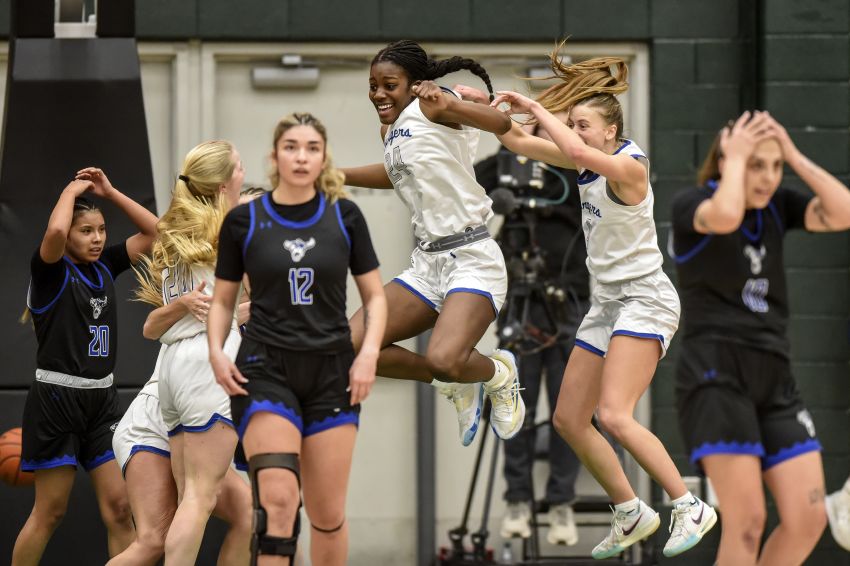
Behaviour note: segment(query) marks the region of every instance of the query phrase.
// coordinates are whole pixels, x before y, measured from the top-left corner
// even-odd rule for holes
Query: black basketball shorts
[[[740,454],[758,456],[764,470],[805,453],[821,450],[812,419],[804,405],[791,372],[790,360],[774,352],[726,341],[706,339],[685,339],[682,344],[676,371],[676,399],[680,429],[692,463],[699,471],[701,458],[715,454]]]
[[[104,388],[80,389],[38,381],[34,381],[28,393],[24,410],[21,469],[25,471],[31,471],[68,465],[75,466],[81,465],[89,471],[115,458],[112,447],[113,432],[121,418],[117,391],[114,385]]]

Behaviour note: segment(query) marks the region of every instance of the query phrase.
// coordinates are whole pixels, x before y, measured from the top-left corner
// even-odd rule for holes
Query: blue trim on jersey
[[[225,417],[218,413],[213,413],[208,422],[203,425],[192,426],[184,425],[179,425],[170,431],[168,431],[168,436],[171,437],[179,433],[184,432],[195,433],[204,432],[210,429],[217,422],[221,422],[235,428],[234,424],[231,419]]]
[[[104,287],[104,280],[101,273],[97,268],[96,263],[91,264],[96,274],[97,274],[99,283],[96,285],[85,276],[80,270],[67,256],[63,256],[63,258],[66,262],[69,265],[75,270],[77,274],[86,284],[90,288],[94,290],[102,290]]]
[[[772,200],[768,203],[768,207],[772,214],[779,230],[780,235],[784,235],[784,227],[782,223],[778,212]]]
[[[438,310],[436,304],[431,301],[420,292],[409,284],[399,278],[393,278],[390,282],[394,282],[400,285],[413,294],[421,300],[427,305],[431,308],[436,311]]]
[[[254,232],[255,224],[255,207],[254,200],[249,202],[249,214],[250,220],[249,229],[245,240],[243,244],[242,253],[244,259],[246,255],[248,246],[252,238]]]
[[[619,153],[629,145],[632,144],[631,140],[624,140],[624,143],[611,155],[615,155]]]
[[[243,415],[236,430],[240,440],[242,440],[246,431],[250,419],[255,413],[262,412],[267,412],[275,414],[289,421],[301,432],[303,432],[303,422],[301,417],[292,409],[286,406],[281,402],[275,402],[268,400],[259,401],[253,400]]]
[[[682,255],[676,255],[673,253],[670,254],[676,264],[682,264],[687,262],[694,258],[697,254],[705,248],[711,240],[713,236],[712,234],[707,234],[690,250]]]
[[[109,269],[104,263],[99,260],[96,260],[95,263],[103,268],[109,276],[110,280],[114,281],[114,277],[110,270]]]
[[[691,452],[690,462],[695,465],[700,459],[706,456],[718,454],[752,455],[760,458],[764,457],[765,453],[764,447],[760,442],[746,443],[741,443],[737,441],[727,442],[720,441],[715,443],[707,442],[698,447]]]
[[[586,350],[601,357],[605,357],[606,352],[584,341],[579,339],[574,339],[574,345],[581,348]]]
[[[451,289],[446,293],[446,297],[451,294],[459,292],[464,292],[483,296],[487,298],[490,302],[493,309],[497,317],[499,312],[495,304],[492,294],[486,291],[472,288],[457,287]]]
[[[342,232],[347,242],[349,249],[351,249],[352,245],[350,237],[346,229],[345,228],[341,214],[338,200],[334,205],[335,210],[339,225]]]
[[[262,198],[263,205],[266,211],[273,220],[282,226],[293,229],[301,229],[310,227],[317,223],[321,218],[325,211],[326,203],[323,192],[319,191],[319,205],[315,214],[310,218],[302,222],[296,222],[288,220],[279,215],[274,209],[271,202],[271,193],[267,192]]]
[[[66,265],[65,277],[60,289],[56,295],[46,306],[41,308],[37,308],[30,306],[30,311],[35,314],[41,314],[45,312],[53,306],[58,300],[62,294],[65,289],[67,284],[70,277],[70,271]]]
[[[33,460],[33,461],[20,460],[20,470],[30,472],[37,470],[48,469],[69,465],[77,467],[78,463],[76,457],[72,455],[66,455],[42,461]]]
[[[589,170],[586,170],[580,174],[577,178],[577,184],[582,185],[590,183],[596,180],[600,175]],[[588,173],[591,173],[586,177],[584,176]]]
[[[651,333],[643,333],[634,331],[626,330],[616,330],[612,333],[612,337],[619,335],[634,337],[638,338],[653,339],[659,340],[664,345],[664,339],[663,335]]]
[[[783,448],[776,454],[767,456],[763,459],[762,465],[762,469],[766,471],[767,469],[803,454],[815,451],[821,451],[822,447],[817,439],[807,439],[806,441],[794,443],[791,447]]]
[[[763,220],[762,209],[756,209],[756,232],[754,233],[751,232],[745,227],[743,221],[740,227],[741,232],[752,242],[754,243],[758,242],[761,238],[763,231]]]
[[[83,466],[86,471],[90,471],[108,462],[116,459],[113,450],[108,450],[102,454],[91,460],[83,463]]]
[[[348,413],[340,413],[317,422],[312,423],[306,426],[303,432],[303,437],[308,437],[330,429],[349,424],[353,424],[359,427],[359,414],[350,412]]]

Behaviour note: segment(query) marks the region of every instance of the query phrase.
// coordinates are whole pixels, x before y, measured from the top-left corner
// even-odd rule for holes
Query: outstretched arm
[[[74,180],[64,188],[52,212],[41,244],[39,253],[43,262],[50,264],[55,263],[61,259],[64,254],[66,241],[73,221],[74,202],[76,198],[92,188],[92,182],[81,180]]]
[[[158,220],[156,216],[141,205],[114,188],[105,174],[102,170],[94,167],[88,167],[77,172],[77,179],[89,181],[93,184],[92,193],[110,201],[126,214],[140,232],[127,239],[126,244],[128,256],[132,263],[136,262],[140,254],[149,253],[153,242],[157,234],[156,225]]]
[[[357,167],[345,168],[339,169],[345,174],[345,184],[347,185],[359,187],[381,189],[392,189],[393,186],[387,174],[383,164],[378,163],[370,165]]]
[[[420,107],[424,115],[433,122],[445,124],[460,124],[486,131],[499,135],[506,133],[511,127],[511,122],[509,118],[497,110],[486,105],[477,104],[463,101],[453,94],[446,92],[432,81],[423,81],[410,89],[420,99]]]
[[[793,142],[784,127],[771,117],[769,118],[772,131],[780,143],[786,161],[815,194],[814,198],[810,201],[805,214],[805,228],[810,231],[822,232],[839,231],[850,229],[850,191],[834,176],[813,162],[800,151]]]

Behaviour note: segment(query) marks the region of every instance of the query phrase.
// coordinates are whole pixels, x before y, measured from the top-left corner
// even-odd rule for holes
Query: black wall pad
[[[131,38],[102,39],[19,39],[14,41],[9,66],[0,166],[0,283],[0,355],[5,369],[0,376],[0,387],[26,386],[33,378],[35,366],[35,341],[31,327],[16,322],[25,307],[31,256],[38,247],[52,209],[61,191],[80,168],[91,165],[103,168],[116,188],[154,212],[155,208],[152,169],[146,127],[136,42]],[[132,271],[119,276],[117,285],[120,304],[118,360],[115,374],[118,385],[142,385],[149,377],[159,344],[141,337],[142,324],[150,308],[129,300],[136,284]],[[122,240],[138,231],[123,214],[107,203],[101,203],[107,224],[107,245]]]
[[[11,17],[10,36],[20,38],[52,38],[54,34],[54,0],[12,0],[11,7]]]
[[[109,37],[134,37],[135,33],[135,4],[134,0],[102,0],[98,2],[97,21],[97,36],[102,38]]]

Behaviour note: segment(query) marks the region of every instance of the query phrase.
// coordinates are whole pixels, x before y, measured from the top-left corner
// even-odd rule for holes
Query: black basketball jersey
[[[125,242],[106,248],[100,259],[93,263],[75,264],[66,256],[55,264],[44,264],[37,249],[32,261],[30,288],[28,293],[27,304],[33,319],[37,342],[37,368],[93,379],[107,377],[114,369],[117,351],[117,310],[114,277],[130,266]]]
[[[216,277],[234,281],[239,280],[243,271],[248,275],[251,286],[250,321],[245,332],[247,338],[289,350],[321,350],[327,352],[341,351],[351,347],[350,331],[346,315],[346,298],[347,276],[352,254],[351,236],[344,226],[339,200],[331,205],[319,191],[313,213],[304,220],[285,218],[279,211],[281,205],[274,204],[269,193],[232,211],[225,220],[221,232]],[[247,230],[237,227],[248,213]],[[377,260],[373,259],[370,267],[360,273],[377,268]],[[239,253],[241,258],[231,257]]]
[[[746,210],[741,227],[735,232],[724,235],[705,235],[697,233],[693,228],[694,214],[699,204],[713,195],[716,185],[712,183],[706,187],[688,189],[679,193],[673,201],[673,228],[669,250],[677,265],[678,283],[682,305],[682,321],[685,338],[697,336],[728,340],[773,351],[787,357],[791,346],[786,335],[789,313],[783,255],[784,234],[787,230],[804,227],[805,213],[811,196],[780,187],[765,209]]]

